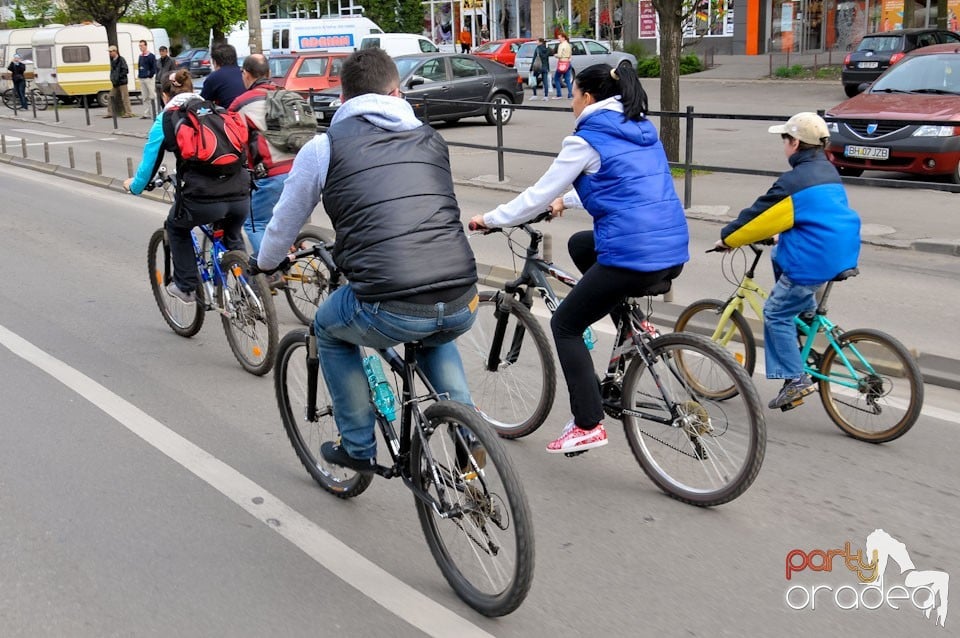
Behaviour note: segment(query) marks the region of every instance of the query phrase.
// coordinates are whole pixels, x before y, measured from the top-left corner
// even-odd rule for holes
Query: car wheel
[[[859,94],[859,90],[858,85],[844,85],[844,91],[847,97],[851,98]]]
[[[495,94],[491,100],[491,104],[485,115],[487,122],[492,125],[496,125],[499,117],[501,123],[505,125],[511,120],[513,113],[513,109],[508,107],[514,103],[506,94]]]
[[[841,166],[837,167],[838,172],[841,176],[858,177],[862,175],[864,169],[847,167]]]
[[[109,106],[110,97],[110,93],[106,91],[102,91],[96,94],[96,102],[100,106],[105,108]]]

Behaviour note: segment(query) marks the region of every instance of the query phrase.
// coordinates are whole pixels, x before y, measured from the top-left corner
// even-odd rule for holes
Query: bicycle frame
[[[805,373],[820,381],[825,381],[853,389],[858,390],[861,384],[860,377],[838,341],[842,331],[840,327],[827,318],[826,303],[834,282],[827,283],[813,319],[809,324],[804,321],[798,316],[795,321],[798,332],[804,336],[801,352]],[[753,260],[725,305],[711,339],[726,348],[735,332],[729,319],[735,310],[743,313],[744,306],[749,305],[759,320],[763,322],[763,304],[768,298],[768,293],[754,281],[755,270],[764,251],[753,245],[748,245],[755,255]],[[819,369],[820,354],[813,349],[818,334],[823,335],[827,342],[847,371],[848,375],[823,375]],[[847,345],[857,360],[870,375],[876,375],[874,367],[853,345]]]
[[[221,241],[224,231],[215,224],[205,224],[198,227],[210,242],[211,247],[209,263],[203,253],[196,235],[191,232],[191,238],[193,245],[197,264],[201,277],[201,283],[204,287],[206,294],[206,306],[208,310],[215,307],[215,296],[213,292],[213,286],[221,284],[226,281],[220,265],[221,258],[228,251]],[[264,309],[258,295],[254,293],[245,274],[241,271],[233,273],[247,291],[249,298],[255,302],[259,313],[263,313]],[[221,311],[226,312],[230,305],[230,293],[228,287],[224,285],[222,289],[224,297],[222,302]]]
[[[390,467],[377,465],[375,473],[387,479],[399,476],[404,483],[418,499],[431,506],[437,514],[443,518],[455,517],[463,513],[458,505],[451,505],[446,496],[446,490],[453,486],[441,478],[436,461],[432,455],[424,435],[424,429],[428,425],[419,404],[425,400],[439,401],[441,397],[436,391],[416,361],[417,348],[406,344],[402,358],[395,348],[376,350],[400,380],[401,411],[399,437],[393,425],[374,407],[377,422],[393,461]],[[310,325],[307,339],[307,396],[306,419],[313,423],[321,416],[329,416],[329,413],[320,414],[317,408],[317,395],[320,363],[314,327]],[[420,460],[411,458],[411,442],[414,435],[421,438],[421,449],[428,459],[431,472],[431,478],[439,496],[439,501],[414,482],[411,464]],[[426,389],[425,395],[415,395],[415,384],[418,379]],[[486,493],[487,484],[480,470],[477,475]],[[462,433],[458,432],[459,444],[467,447]]]

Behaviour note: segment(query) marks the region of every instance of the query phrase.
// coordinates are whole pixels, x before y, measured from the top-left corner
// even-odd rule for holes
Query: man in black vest
[[[329,390],[341,443],[325,442],[320,449],[326,461],[359,471],[372,471],[376,460],[375,419],[359,346],[384,348],[416,340],[424,346],[417,359],[439,393],[449,393],[450,399],[471,405],[463,368],[454,340],[470,328],[477,312],[476,265],[462,226],[451,175],[448,150],[441,136],[418,120],[400,93],[398,70],[390,57],[378,47],[356,51],[344,63],[341,76],[342,106],[337,111],[326,134],[315,137],[299,151],[264,236],[253,268],[268,272],[276,269],[321,199],[335,231],[334,259],[350,283],[338,289],[319,307],[314,322],[323,375]]]

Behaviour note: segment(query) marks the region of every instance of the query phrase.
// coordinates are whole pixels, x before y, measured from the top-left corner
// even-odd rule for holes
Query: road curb
[[[116,191],[123,191],[123,181],[108,176],[91,174],[78,169],[46,164],[40,161],[0,153],[0,162],[14,165]],[[960,360],[912,350],[921,368],[926,383],[960,390]],[[507,281],[517,276],[513,271],[505,267],[477,263],[479,281],[488,286],[499,288]],[[671,330],[683,306],[667,301],[653,300],[653,323],[664,328]],[[688,217],[718,223],[724,222],[715,215],[688,211]],[[474,180],[454,179],[455,184],[487,188],[497,188],[489,184],[479,184]],[[164,201],[163,193],[143,192],[142,197],[160,202]],[[952,242],[944,242],[950,246],[951,254],[960,254],[960,239]],[[941,242],[924,241],[931,246],[930,252],[941,252]],[[498,185],[499,189],[519,192],[515,186]],[[564,296],[564,286],[558,283],[555,289],[560,297]],[[755,331],[759,346],[762,342],[762,332]]]

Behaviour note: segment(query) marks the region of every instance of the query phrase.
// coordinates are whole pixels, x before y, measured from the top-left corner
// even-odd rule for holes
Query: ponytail
[[[630,120],[637,121],[643,120],[648,109],[648,97],[640,82],[638,75],[632,64],[627,60],[622,60],[615,69],[605,63],[591,66],[576,75],[575,81],[581,92],[588,93],[598,102],[617,95],[621,96],[621,100],[624,111],[624,121]]]

